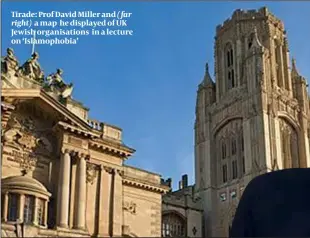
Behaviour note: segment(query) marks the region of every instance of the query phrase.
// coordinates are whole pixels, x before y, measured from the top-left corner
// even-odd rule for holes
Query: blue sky
[[[113,3],[101,2],[12,2],[4,1],[2,5],[2,56],[7,47],[13,47],[18,58],[23,63],[31,54],[31,45],[10,45],[11,11],[25,12],[30,11],[91,11],[106,12],[122,10],[134,13],[128,23],[134,31],[134,36],[129,37],[107,36],[87,36],[79,39],[78,45],[57,45],[51,46],[43,45],[35,46],[40,55],[40,63],[47,75],[57,68],[64,69],[64,81],[75,83],[74,98],[84,103],[90,110],[90,117],[102,121],[119,126],[123,129],[124,142],[138,151],[126,162],[131,165],[162,174],[166,178],[171,176],[175,187],[182,174],[188,173],[190,182],[194,183],[194,127],[196,92],[198,84],[202,80],[206,61],[210,63],[210,70],[213,74],[213,44],[216,25],[220,24],[229,17],[235,9],[254,9],[266,6],[278,17],[283,20],[287,30],[291,54],[296,58],[298,69],[306,78],[310,79],[310,49],[309,45],[310,33],[310,2],[181,2],[117,2]]]

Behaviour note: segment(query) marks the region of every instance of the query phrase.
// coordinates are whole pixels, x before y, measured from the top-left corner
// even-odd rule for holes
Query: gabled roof
[[[48,94],[42,89],[26,89],[6,88],[2,88],[1,93],[2,93],[2,97],[8,97],[14,99],[34,99],[36,98],[47,104],[57,112],[63,116],[64,120],[77,127],[87,133],[92,137],[100,137],[100,133],[93,129],[87,122],[76,115],[58,101],[56,100]]]

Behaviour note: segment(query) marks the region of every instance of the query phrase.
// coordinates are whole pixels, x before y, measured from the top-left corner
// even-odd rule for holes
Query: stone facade
[[[194,192],[195,192],[194,185],[188,186],[187,181],[187,175],[183,175],[178,191],[171,191],[163,196],[162,209],[162,237],[203,237],[203,217],[202,200],[195,197]],[[171,178],[164,182],[171,187]]]
[[[2,86],[1,93],[2,99],[1,108],[2,138],[1,142],[2,172],[1,189],[2,201],[2,235],[16,237],[53,237],[57,236],[72,237],[84,236],[117,237],[123,236],[134,237],[159,237],[161,233],[161,214],[162,194],[170,189],[166,186],[161,184],[160,176],[156,174],[125,165],[124,161],[136,151],[125,145],[122,140],[122,130],[115,126],[89,119],[88,114],[88,109],[71,97],[73,85],[65,83],[62,78],[63,71],[58,69],[56,73],[45,77],[43,72],[38,62],[38,54],[34,53],[26,63],[20,67],[12,49],[8,49],[7,56],[2,58]]]
[[[203,200],[206,237],[216,237],[227,236],[240,197],[246,185],[257,175],[275,170],[289,168],[310,167],[309,144],[309,100],[306,81],[298,72],[294,59],[290,64],[289,48],[284,24],[265,8],[257,10],[236,10],[230,18],[216,28],[216,33],[214,49],[215,65],[215,82],[211,79],[207,66],[204,79],[198,87],[196,109],[195,136],[195,168],[196,192]]]

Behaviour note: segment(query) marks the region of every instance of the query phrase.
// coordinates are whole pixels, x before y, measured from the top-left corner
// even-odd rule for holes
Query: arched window
[[[283,87],[284,86],[283,84],[282,71],[281,67],[282,65],[281,52],[281,48],[282,48],[280,44],[276,38],[274,41],[274,46],[275,62],[276,72],[277,82],[279,87]]]
[[[227,170],[227,166],[225,163],[222,167],[222,177],[223,183],[226,183],[228,179]]]
[[[222,154],[222,159],[225,159],[226,157],[226,144],[223,140],[221,147],[222,147],[221,149],[222,151],[221,150]]]
[[[231,147],[231,151],[232,155],[235,155],[237,151],[237,147],[236,140],[234,137],[232,140]]]
[[[186,224],[185,219],[181,216],[174,212],[170,212],[165,214],[164,214],[162,218],[162,236],[165,237],[184,237],[186,236],[186,232],[185,230]]]
[[[254,38],[254,33],[253,33],[249,36],[248,41],[248,49],[250,49],[253,44]]]
[[[293,168],[298,168],[299,166],[298,142],[298,138],[296,130],[292,127],[290,123],[283,119],[280,119],[280,123],[281,147],[283,163],[283,167],[284,169]]]
[[[236,85],[234,71],[234,56],[232,44],[228,43],[225,48],[226,56],[225,64],[226,66],[227,87],[227,91],[228,90],[235,87]]]

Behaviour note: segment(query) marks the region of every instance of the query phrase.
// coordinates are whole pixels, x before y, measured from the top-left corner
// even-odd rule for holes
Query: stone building
[[[71,97],[73,85],[65,83],[62,78],[63,73],[60,69],[55,73],[45,77],[38,61],[39,54],[34,53],[30,59],[20,67],[12,49],[8,49],[7,54],[1,61],[2,76],[1,101],[1,124],[2,128],[1,153],[2,160],[1,195],[1,231],[3,237],[54,237],[58,236],[69,237],[87,236],[114,237],[126,236],[131,237],[161,237],[161,212],[162,194],[170,189],[161,183],[161,179],[159,175],[124,165],[124,161],[136,151],[125,145],[122,140],[122,130],[117,127],[88,118],[88,109],[79,102]]]
[[[206,224],[206,237],[227,236],[241,194],[248,182],[257,175],[275,170],[310,166],[309,147],[309,100],[306,79],[299,74],[294,60],[290,63],[289,47],[284,24],[264,7],[258,10],[236,10],[230,18],[216,28],[214,51],[215,63],[214,67],[215,77],[215,82],[211,79],[207,66],[204,79],[198,87],[196,109],[195,134],[195,176],[197,192],[202,197]]]
[[[162,237],[203,237],[203,220],[202,222],[203,214],[203,210],[201,206],[201,200],[195,198],[194,193],[194,185],[188,186],[188,179],[187,175],[183,175],[179,185],[179,189],[176,191],[172,191],[172,190],[163,196],[162,207]],[[171,188],[171,179],[167,179],[167,180],[163,182]]]

